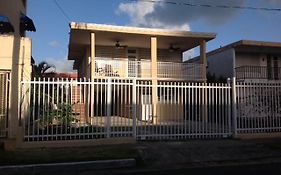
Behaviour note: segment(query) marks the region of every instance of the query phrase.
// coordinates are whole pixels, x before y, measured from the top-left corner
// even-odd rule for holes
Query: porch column
[[[202,77],[206,83],[207,78],[206,80],[206,73],[207,73],[206,69],[207,65],[206,54],[206,41],[204,40],[202,40],[200,44],[200,63],[203,64],[202,73],[203,74]]]
[[[153,122],[155,123],[157,120],[157,103],[158,99],[157,90],[157,38],[155,37],[151,37],[151,71],[152,83],[153,87],[152,88],[152,97],[153,113],[152,112],[153,118]]]
[[[91,60],[90,71],[90,76],[91,80],[93,80],[95,75],[95,43],[96,45],[95,40],[95,33],[91,33],[91,41],[90,56]]]
[[[202,70],[202,77],[205,83],[207,82],[207,70],[206,72],[207,67],[206,52],[206,41],[204,40],[202,40],[200,44],[200,63],[203,65]],[[205,88],[206,89],[201,89],[203,90],[202,93],[202,97],[201,102],[202,100],[202,106],[201,111],[202,121],[207,122],[208,120],[207,107],[206,103],[207,105],[207,89]]]
[[[91,82],[93,82],[95,77],[95,43],[95,33],[91,33],[91,38],[90,55],[91,63],[89,68],[90,70],[89,76],[91,80]],[[94,115],[94,87],[92,83],[90,86],[90,103],[91,104],[85,105],[89,107],[85,109],[90,109],[90,111],[87,110],[87,116],[89,116],[90,123],[92,124]]]

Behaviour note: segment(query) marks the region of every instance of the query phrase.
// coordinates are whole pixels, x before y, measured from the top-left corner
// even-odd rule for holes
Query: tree
[[[46,61],[44,61],[40,62],[40,63],[36,65],[37,64],[32,64],[32,76],[35,78],[43,78],[52,77],[56,74],[55,71],[55,66],[47,63]]]

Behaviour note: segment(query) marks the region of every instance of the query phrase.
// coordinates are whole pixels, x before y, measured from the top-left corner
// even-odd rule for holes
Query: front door
[[[273,79],[272,68],[272,59],[271,55],[267,55],[267,77],[269,80]]]
[[[139,60],[137,50],[138,49],[128,48],[127,54],[128,60],[128,76],[131,77],[138,77],[139,71]]]
[[[278,59],[275,55],[273,58],[273,75],[275,80],[278,80],[279,78],[278,63]]]

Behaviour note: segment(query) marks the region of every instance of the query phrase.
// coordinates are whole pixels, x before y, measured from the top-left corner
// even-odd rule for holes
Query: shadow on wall
[[[207,74],[207,83],[227,83],[227,78],[222,76],[216,76],[215,74],[211,74],[209,71]]]

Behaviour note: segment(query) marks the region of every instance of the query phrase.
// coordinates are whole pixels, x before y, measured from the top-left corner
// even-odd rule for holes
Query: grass
[[[137,150],[134,145],[115,145],[111,146],[100,146],[90,147],[68,148],[56,148],[34,149],[25,149],[10,151],[5,151],[2,149],[0,149],[0,165],[18,165],[29,164],[52,163],[66,162],[87,161],[101,160],[116,159],[135,158],[137,159],[139,155]]]

